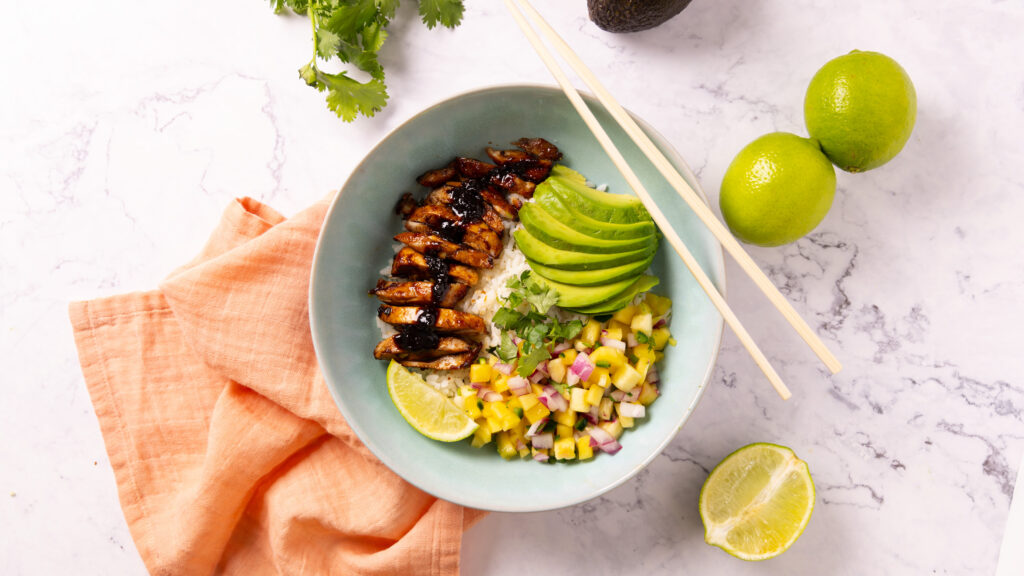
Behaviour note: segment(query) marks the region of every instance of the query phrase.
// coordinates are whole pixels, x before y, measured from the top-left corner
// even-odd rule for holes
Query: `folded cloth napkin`
[[[199,257],[172,273],[157,290],[71,304],[70,311],[80,362],[111,461],[125,517],[142,559],[153,575],[246,574],[312,574],[427,575],[458,574],[461,534],[484,513],[434,498],[398,478],[364,447],[336,409],[319,370],[312,344],[307,313],[307,292],[314,247],[329,203],[325,199],[290,219],[247,197],[232,203]]]

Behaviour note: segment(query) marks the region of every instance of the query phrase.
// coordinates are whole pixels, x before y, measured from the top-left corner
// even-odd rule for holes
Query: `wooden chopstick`
[[[593,92],[608,111],[696,214],[795,330],[834,375],[842,369],[841,363],[837,359],[756,264],[750,256],[650,139],[586,66],[577,55],[527,0],[520,0],[526,12],[568,63]]]
[[[792,395],[770,363],[723,298],[651,197],[582,98],[572,85],[568,78],[512,0],[505,0],[505,4],[528,40],[561,87],[572,104],[648,211],[662,232],[711,301],[781,397],[786,400]]]

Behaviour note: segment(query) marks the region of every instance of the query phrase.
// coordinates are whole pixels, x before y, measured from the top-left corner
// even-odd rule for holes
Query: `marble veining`
[[[925,5],[891,2],[696,2],[668,24],[642,34],[609,35],[588,22],[584,1],[535,3],[623,103],[658,128],[691,164],[716,209],[721,177],[736,151],[755,137],[775,129],[803,134],[802,100],[807,81],[826,60],[855,48],[883,51],[903,63],[917,86],[919,109],[915,132],[901,155],[887,166],[858,176],[840,172],[834,208],[814,233],[784,248],[751,248],[750,253],[845,364],[841,374],[830,376],[730,261],[728,300],[793,390],[793,400],[780,402],[734,337],[727,333],[706,394],[675,441],[632,481],[590,502],[547,513],[490,515],[464,537],[464,574],[517,574],[532,566],[544,574],[985,574],[993,572],[1024,443],[1024,356],[1021,351],[1024,193],[1019,137],[1024,128],[1024,7],[1019,2],[938,0]],[[265,1],[188,1],[162,6],[117,0],[103,3],[13,3],[0,21],[5,79],[0,91],[0,339],[6,396],[0,410],[0,574],[145,574],[120,510],[102,439],[79,371],[66,314],[66,302],[148,288],[194,255],[231,197],[251,195],[290,215],[338,187],[370,147],[423,107],[461,91],[493,84],[551,81],[498,2],[471,1],[460,29],[428,31],[415,21],[415,2],[404,2],[382,55],[392,100],[376,118],[347,125],[335,120],[295,71],[308,57],[308,24],[302,17],[273,15]],[[696,502],[703,479],[728,452],[755,440],[789,445],[809,463],[817,488],[817,508],[806,533],[788,553],[767,563],[744,564],[705,544]]]

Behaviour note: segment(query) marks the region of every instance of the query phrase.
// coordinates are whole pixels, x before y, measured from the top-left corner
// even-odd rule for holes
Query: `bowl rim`
[[[311,335],[321,377],[341,415],[360,441],[390,470],[406,482],[437,498],[467,507],[494,512],[537,512],[561,509],[591,500],[620,486],[635,476],[661,454],[675,438],[692,415],[696,406],[705,393],[717,364],[724,335],[724,320],[720,315],[717,327],[717,343],[697,391],[678,424],[647,457],[616,479],[581,496],[575,496],[555,505],[531,505],[508,506],[464,502],[447,494],[441,495],[431,488],[403,475],[396,469],[388,455],[377,447],[362,428],[350,420],[344,402],[340,401],[340,393],[328,381],[328,376],[320,365],[320,359],[323,355],[316,336],[318,322],[314,314],[314,300],[317,273],[320,268],[326,223],[334,212],[352,176],[357,173],[371,156],[394,134],[416,119],[451,101],[466,97],[511,89],[527,88],[561,94],[561,88],[553,84],[535,83],[503,83],[464,90],[447,96],[420,110],[393,128],[374,145],[352,169],[342,186],[336,191],[325,213],[324,221],[319,232],[311,264],[307,309]],[[665,137],[649,123],[624,106],[626,111],[649,137],[661,148],[674,167],[679,168],[684,179],[695,184],[695,190],[707,205],[709,202],[702,185],[685,160]],[[723,249],[716,239],[713,251],[713,263],[721,270],[720,291],[724,298],[727,293],[727,278]],[[588,91],[577,90],[590,106],[604,107],[597,98]]]

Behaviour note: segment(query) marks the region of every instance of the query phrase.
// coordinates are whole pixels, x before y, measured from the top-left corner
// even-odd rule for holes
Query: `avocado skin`
[[[588,10],[590,18],[598,27],[606,31],[615,33],[634,32],[650,29],[662,24],[682,11],[692,0],[588,0]]]

